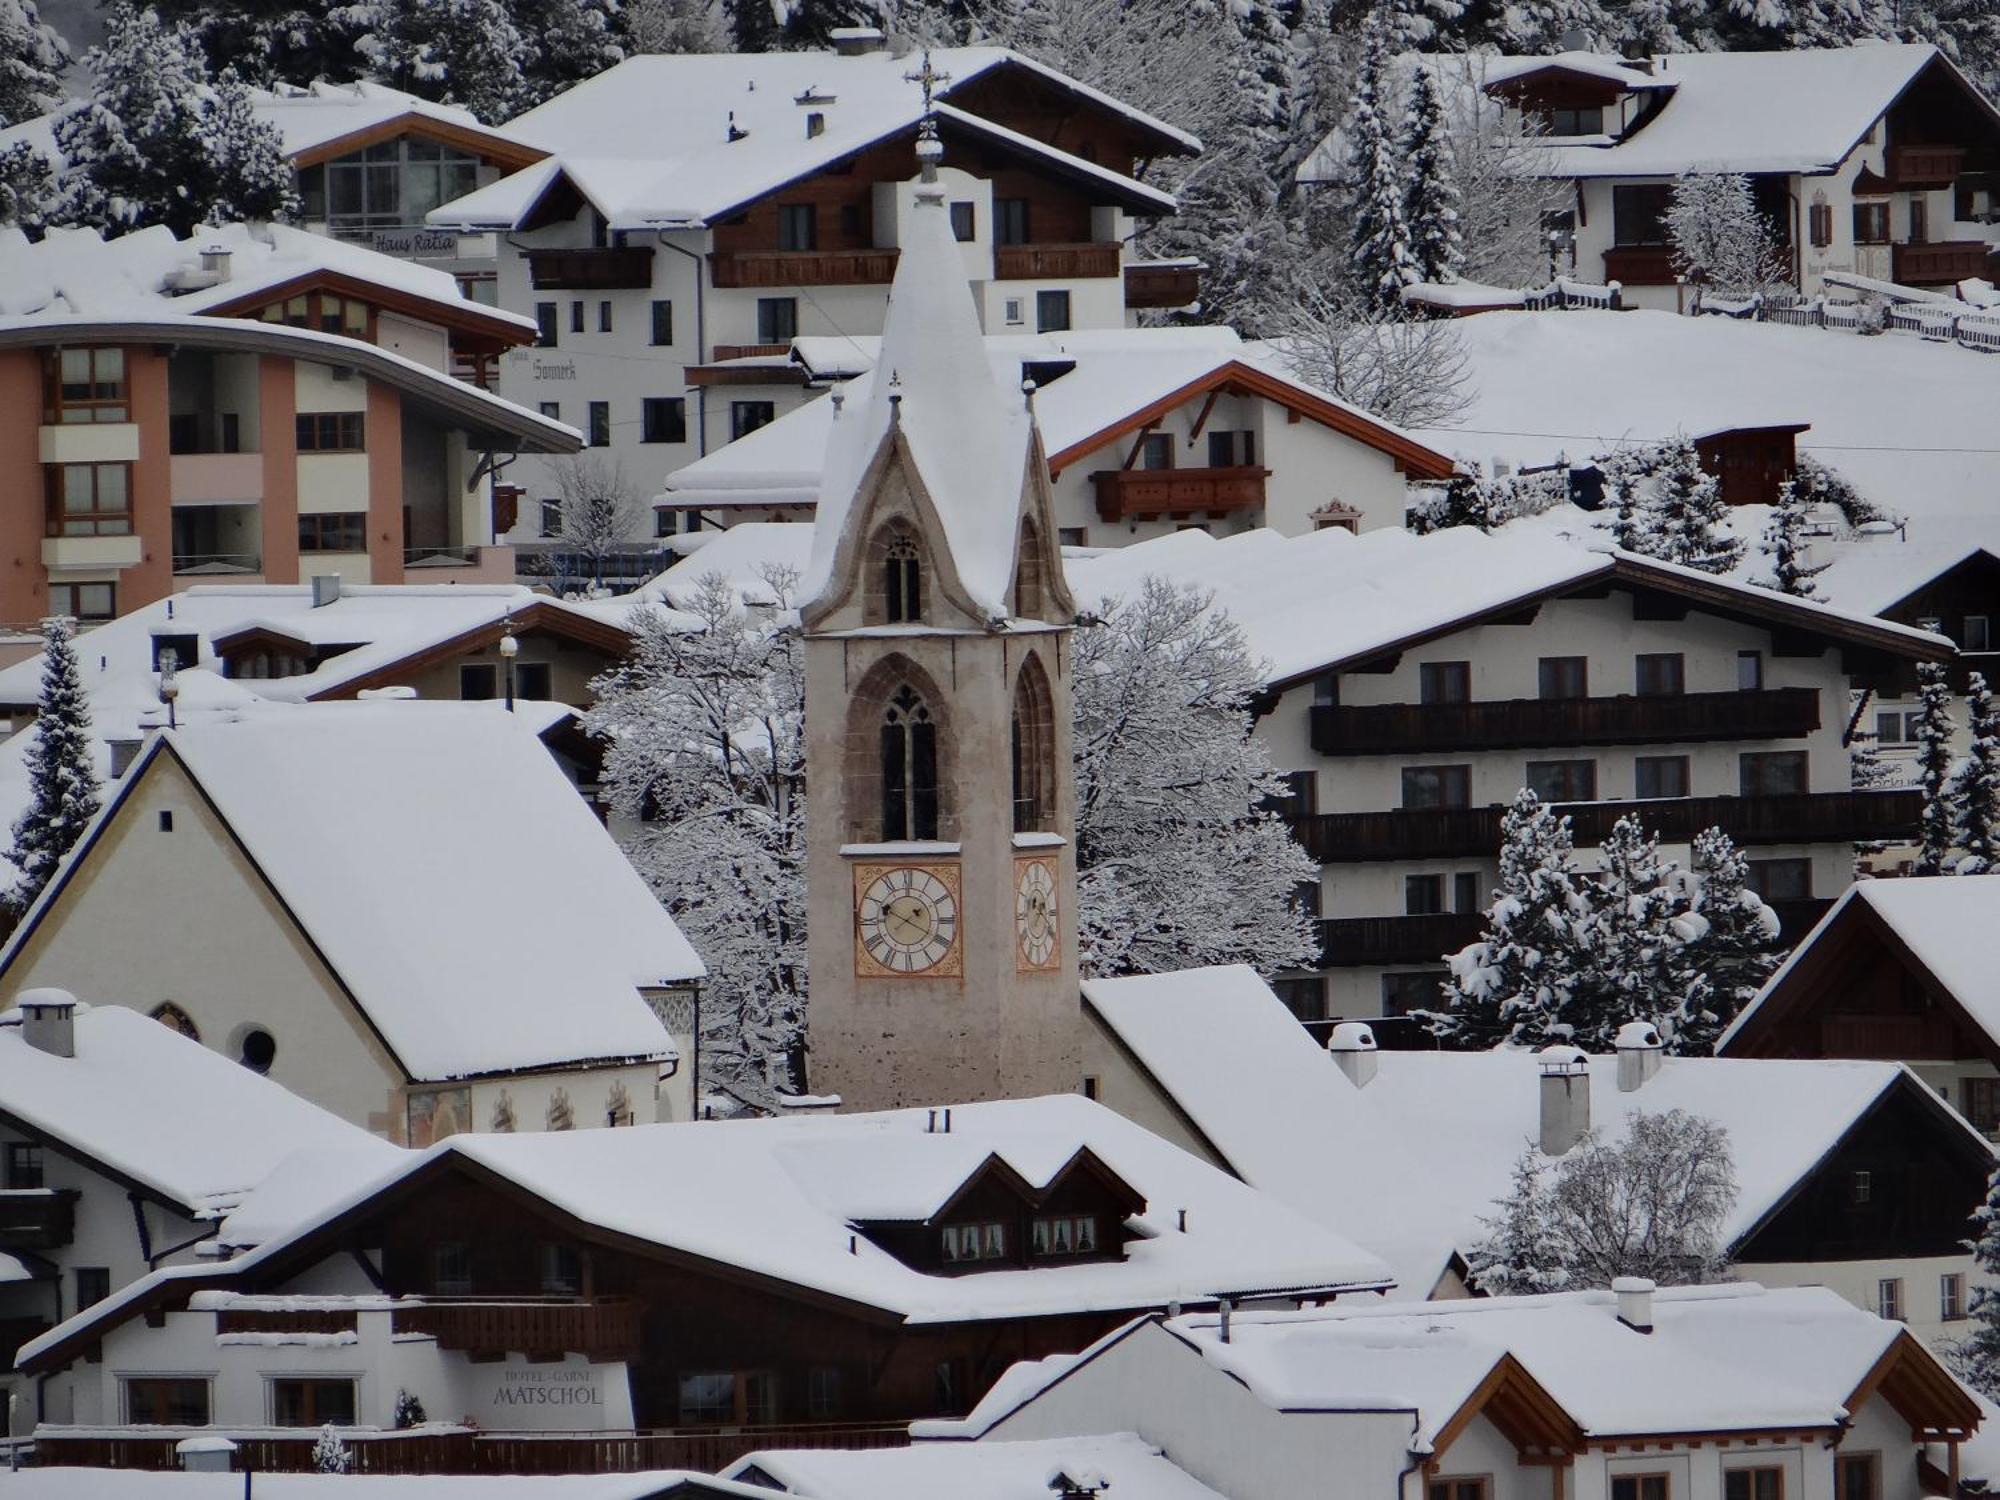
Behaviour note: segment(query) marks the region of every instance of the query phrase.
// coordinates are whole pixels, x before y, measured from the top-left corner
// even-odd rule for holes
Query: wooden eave
[[[359,648],[366,642],[332,643],[313,643],[267,626],[255,625],[213,638],[210,643],[218,656],[226,657],[257,649],[290,651],[309,657],[331,652],[335,654]]]
[[[1045,89],[1067,100],[1073,109],[1091,112],[1147,141],[1152,147],[1151,156],[1195,156],[1200,148],[1190,146],[1176,134],[1162,130],[1149,121],[1109,107],[1093,93],[1073,87],[1063,75],[1052,69],[1046,71],[1027,65],[1022,59],[1009,57],[967,79],[964,86],[1002,76],[1017,76],[1032,86]],[[940,96],[949,102],[952,90],[948,87]]]
[[[308,701],[334,701],[354,698],[363,691],[404,683],[408,678],[466,653],[498,642],[511,628],[516,636],[537,630],[577,645],[600,651],[608,657],[621,658],[630,652],[632,642],[629,633],[611,624],[539,600],[528,604],[506,619],[486,622],[354,677],[311,693]]]
[[[984,1185],[996,1181],[1025,1203],[1032,1204],[1037,1200],[1036,1190],[1008,1163],[996,1153],[990,1152],[948,1197],[921,1222],[928,1226],[934,1226],[947,1219],[968,1196]]]
[[[531,344],[538,336],[536,330],[495,315],[475,303],[459,299],[453,302],[425,298],[400,289],[328,269],[317,269],[203,309],[203,316],[241,318],[259,312],[265,307],[308,292],[319,291],[370,303],[379,309],[435,325],[489,344],[495,350]]]
[[[1916,1440],[1955,1441],[1968,1437],[1978,1426],[1982,1417],[1978,1404],[1907,1329],[1900,1329],[1886,1350],[1842,1405],[1851,1414],[1878,1393],[1908,1422]]]
[[[316,165],[388,140],[414,136],[426,137],[479,157],[485,163],[511,173],[543,159],[550,153],[492,133],[411,111],[300,150],[290,158],[293,168],[300,169]]]
[[[1580,1425],[1510,1352],[1504,1353],[1457,1411],[1438,1430],[1425,1469],[1436,1473],[1442,1456],[1478,1416],[1485,1416],[1522,1455],[1563,1455],[1562,1462],[1585,1447],[1586,1437]]]
[[[1389,455],[1399,471],[1418,479],[1447,480],[1457,471],[1453,460],[1366,416],[1233,358],[1184,386],[1126,414],[1117,421],[1069,445],[1048,459],[1052,478],[1125,435],[1158,425],[1167,415],[1196,398],[1215,392],[1266,399]]]
[[[1810,422],[1793,423],[1750,426],[1734,426],[1714,429],[1691,435],[1690,440],[1697,444],[1713,442],[1731,438],[1751,436],[1782,435],[1795,437],[1811,428]]]
[[[1896,611],[1903,609],[1918,595],[1939,585],[1966,566],[1983,561],[1990,565],[2000,565],[2000,555],[1983,546],[1971,546],[1955,560],[1919,583],[1895,600],[1875,613],[1885,618],[1893,618]]]

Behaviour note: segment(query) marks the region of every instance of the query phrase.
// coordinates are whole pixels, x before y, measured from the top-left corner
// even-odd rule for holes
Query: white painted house
[[[1204,1314],[1136,1321],[1076,1357],[1018,1369],[964,1422],[920,1424],[920,1437],[1009,1443],[1124,1432],[1163,1446],[1187,1474],[1225,1494],[1269,1500],[1316,1500],[1330,1493],[1427,1500],[1903,1500],[1954,1492],[1959,1448],[1981,1419],[1976,1401],[1910,1334],[1817,1288],[1771,1290],[1749,1285],[1663,1289],[1633,1278],[1617,1290],[1440,1304]]]
[[[0,998],[53,982],[175,1021],[185,1032],[352,1122],[400,1143],[421,1145],[459,1131],[588,1127],[691,1117],[695,991],[703,965],[537,737],[539,721],[492,704],[376,702],[306,706],[253,705],[236,717],[156,732],[0,955]]]

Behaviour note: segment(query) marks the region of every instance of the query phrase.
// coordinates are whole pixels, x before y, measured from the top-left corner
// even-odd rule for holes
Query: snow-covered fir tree
[[[376,26],[356,43],[377,80],[426,98],[462,106],[487,123],[502,122],[534,99],[527,75],[535,59],[534,48],[515,23],[504,0],[433,0],[407,5],[390,0],[376,8]]]
[[[201,224],[237,219],[290,217],[298,207],[276,127],[252,118],[243,86],[231,71],[214,81],[195,31],[185,23],[166,24],[156,13],[119,0],[107,15],[107,41],[84,58],[96,82],[87,104],[57,120],[55,142],[66,164],[60,183],[54,221],[95,227],[110,235],[158,223],[185,237]]]
[[[1767,586],[1788,595],[1814,601],[1820,597],[1811,581],[1831,564],[1808,562],[1810,543],[1808,535],[1810,511],[1813,501],[1796,476],[1784,480],[1762,536],[1762,549],[1769,560],[1770,576]]]
[[[1361,62],[1346,126],[1349,184],[1351,195],[1348,276],[1358,295],[1382,312],[1393,314],[1401,311],[1401,290],[1418,278],[1409,229],[1403,214],[1403,170],[1386,117],[1390,86],[1387,29],[1378,12],[1366,24]]]
[[[1611,522],[1608,528],[1613,544],[1624,551],[1642,552],[1642,490],[1646,475],[1646,460],[1638,450],[1620,449],[1598,458],[1595,463],[1602,478],[1604,508],[1610,513]]]
[[[310,1461],[313,1472],[322,1474],[345,1475],[351,1471],[352,1457],[347,1445],[332,1425],[328,1424],[321,1428],[311,1453]]]
[[[1136,596],[1114,602],[1076,635],[1073,703],[1080,960],[1086,974],[1151,973],[1217,963],[1249,963],[1265,974],[1314,965],[1318,952],[1314,924],[1295,901],[1296,891],[1319,873],[1270,805],[1287,792],[1261,740],[1252,737],[1251,704],[1263,681],[1240,628],[1197,589],[1149,576]]]
[[[1922,802],[1915,874],[1936,875],[1946,872],[1957,832],[1958,819],[1952,784],[1953,758],[1951,747],[1951,699],[1945,666],[1936,662],[1923,662],[1917,666],[1918,693],[1917,766]]]
[[[626,48],[633,54],[681,54],[729,51],[731,47],[719,0],[628,0],[622,15]]]
[[[1531,790],[1523,789],[1503,817],[1497,887],[1480,940],[1448,958],[1449,976],[1443,983],[1443,1009],[1420,1014],[1442,1046],[1456,1050],[1483,1050],[1504,1042],[1537,1046],[1570,1039],[1567,1018],[1582,962],[1577,938],[1589,911],[1581,888],[1568,817],[1544,805]]]
[[[1675,272],[1697,286],[1737,295],[1761,292],[1776,284],[1784,273],[1769,226],[1757,207],[1751,180],[1744,174],[1689,172],[1675,180],[1665,221]]]
[[[782,28],[772,0],[723,0],[732,50],[740,52],[760,52],[777,50],[782,40]]]
[[[58,616],[44,623],[45,647],[38,710],[24,758],[29,780],[29,802],[14,826],[11,860],[19,874],[7,902],[16,914],[26,909],[46,886],[99,807],[99,781],[95,765],[90,706],[83,684],[70,620]]]
[[[530,107],[621,62],[627,53],[620,0],[510,0],[510,19],[526,47],[519,109]]]
[[[1643,483],[1631,541],[1618,544],[1668,562],[1710,573],[1727,573],[1741,558],[1744,544],[1727,529],[1730,511],[1721,495],[1719,482],[1706,471],[1692,442],[1681,435],[1661,445],[1647,460],[1648,477]]]
[[[47,157],[26,142],[17,142],[0,151],[0,225],[16,227],[33,236],[38,236],[57,210],[58,184]]]
[[[1403,208],[1416,280],[1429,283],[1456,281],[1464,256],[1459,220],[1458,197],[1442,106],[1429,68],[1420,66],[1414,70],[1403,130],[1402,152],[1406,181]]]
[[[1969,1307],[1970,1331],[1948,1351],[1951,1365],[1960,1378],[1990,1400],[2000,1400],[2000,1168],[1990,1176],[1986,1201],[1973,1217],[1979,1233],[1972,1246],[1975,1266],[1985,1275],[1975,1280]]]
[[[2000,710],[1982,673],[1970,673],[1965,697],[1968,740],[1967,755],[1953,777],[1951,795],[1957,822],[1957,848],[1963,852],[1953,868],[1963,875],[1992,873],[2000,864],[2000,762]]]
[[[1667,1050],[1680,1055],[1709,1055],[1721,1034],[1761,988],[1783,958],[1780,922],[1770,907],[1750,886],[1747,858],[1720,828],[1712,827],[1694,837],[1691,852],[1692,891],[1685,911],[1677,915],[1673,925],[1685,944],[1680,966],[1697,974],[1703,982],[1699,988],[1686,987],[1680,1011],[1662,1018]]]
[[[41,19],[34,0],[0,0],[0,128],[40,116],[59,106],[65,95],[60,76],[71,60],[69,50],[62,37]]]
[[[1461,470],[1442,486],[1432,486],[1410,505],[1407,518],[1408,528],[1419,535],[1460,526],[1473,526],[1485,531],[1491,531],[1506,520],[1504,481],[1495,481],[1480,473]]]
[[[1609,1053],[1618,1030],[1634,1019],[1661,1021],[1671,1017],[1708,1011],[1707,980],[1691,962],[1685,947],[1690,928],[1676,924],[1684,906],[1675,866],[1660,855],[1657,838],[1646,831],[1635,816],[1620,817],[1599,849],[1600,872],[1585,892],[1589,913],[1580,930],[1580,972],[1562,1016],[1568,1040],[1592,1053]]]
[[[644,609],[633,619],[634,647],[628,660],[597,680],[589,727],[608,742],[604,783],[612,805],[635,829],[621,841],[627,854],[709,968],[701,1006],[703,1089],[722,1088],[760,1103],[790,1089],[804,1030],[806,932],[803,662],[790,612],[791,572],[773,569],[763,581],[776,605],[776,621],[751,613],[720,574],[703,577],[675,617]]]
[[[1558,1230],[1544,1178],[1550,1169],[1548,1159],[1531,1146],[1516,1160],[1506,1195],[1495,1201],[1495,1214],[1481,1219],[1485,1234],[1466,1251],[1472,1287],[1489,1296],[1532,1294],[1564,1290],[1569,1283],[1568,1250]]]
[[[392,1425],[396,1430],[405,1430],[423,1425],[428,1419],[421,1399],[406,1389],[399,1389],[394,1403]]]
[[[1845,525],[1856,528],[1872,523],[1897,520],[1890,513],[1866,498],[1839,471],[1809,454],[1801,454],[1797,457],[1791,482],[1809,511],[1827,505],[1838,510]]]

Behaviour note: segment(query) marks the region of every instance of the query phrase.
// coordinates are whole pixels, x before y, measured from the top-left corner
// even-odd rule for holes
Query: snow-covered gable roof
[[[555,156],[431,212],[433,224],[519,227],[559,176],[567,178],[614,228],[708,224],[791,182],[835,165],[865,148],[914,129],[924,113],[923,92],[908,76],[918,60],[876,51],[851,58],[818,51],[654,56],[632,57],[507,123],[507,131],[555,152]],[[1005,67],[1023,69],[1092,104],[1116,112],[1170,154],[1198,151],[1196,138],[1001,47],[939,48],[930,54],[934,69],[951,77],[939,94],[938,115],[944,126],[1043,160],[1063,174],[1087,181],[1140,213],[1173,212],[1172,196],[949,104],[951,92]],[[807,135],[807,109],[822,120],[819,134]]]
[[[427,1081],[621,1059],[673,1057],[674,1045],[639,990],[699,979],[704,965],[535,736],[535,726],[493,704],[362,701],[204,722],[158,734],[102,811],[97,828],[114,818],[155,757],[168,753],[185,768],[410,1078]],[[28,939],[91,850],[95,832],[30,910],[0,964]],[[531,898],[538,920],[512,928],[505,943],[467,940]]]
[[[364,246],[279,224],[205,226],[184,240],[157,224],[107,240],[91,228],[56,228],[34,243],[14,227],[0,228],[0,315],[144,316],[161,312],[190,315],[233,306],[262,292],[318,275],[334,275],[391,292],[453,323],[475,322],[520,342],[533,333],[534,320],[470,301],[449,272],[380,253]],[[221,281],[202,273],[202,253],[213,248],[229,252],[228,273]]]
[[[1193,399],[1204,389],[1236,384],[1252,385],[1322,421],[1338,421],[1349,437],[1386,451],[1433,477],[1450,471],[1452,461],[1406,432],[1295,378],[1272,345],[1243,342],[1227,328],[1150,328],[988,336],[983,343],[995,382],[1011,391],[1032,366],[1068,366],[1036,392],[1036,416],[1052,466],[1059,470],[1082,461],[1139,427],[1163,404]],[[796,407],[773,422],[674,472],[656,503],[663,506],[810,504],[816,501],[834,419],[832,402],[823,398]],[[865,338],[796,339],[792,357],[815,377],[848,376],[840,392],[849,411],[871,399],[880,340]]]
[[[1479,56],[1474,61],[1477,77],[1488,88],[1547,73],[1564,73],[1615,84],[1625,91],[1642,92],[1676,88],[1672,79],[1614,56],[1575,50],[1546,55],[1508,56]],[[1416,59],[1429,67],[1452,69],[1464,66],[1467,60],[1464,54],[1431,54]]]
[[[808,609],[837,586],[836,567],[861,540],[851,532],[866,520],[854,508],[866,504],[872,468],[887,442],[906,444],[934,509],[950,573],[975,611],[987,618],[1005,618],[1033,444],[1034,416],[1024,397],[995,381],[985,354],[977,311],[940,190],[919,189],[890,294],[877,360],[892,378],[872,383],[867,398],[843,413],[828,439],[813,549],[800,584],[800,603]]]
[[[1375,1079],[1357,1089],[1251,969],[1232,966],[1084,983],[1086,1001],[1229,1166],[1246,1180],[1362,1242],[1391,1261],[1402,1297],[1428,1294],[1451,1255],[1475,1243],[1519,1156],[1539,1136],[1539,1063],[1533,1052],[1380,1052]],[[1740,1191],[1724,1232],[1731,1243],[1746,1236],[1787,1199],[1836,1144],[1892,1090],[1906,1084],[1923,1091],[1899,1063],[1664,1057],[1657,1074],[1632,1093],[1617,1089],[1615,1057],[1592,1057],[1589,1119],[1609,1140],[1621,1137],[1632,1115],[1680,1109],[1713,1120],[1727,1130]],[[1981,1153],[1991,1150],[1963,1121],[1941,1109],[1942,1129],[1959,1132]]]
[[[1910,540],[1887,536],[1865,538],[1840,549],[1813,584],[1818,592],[1847,608],[1874,613],[1884,613],[1969,560],[1979,557],[2000,561],[2000,521],[1941,517],[1919,519],[1908,528]]]
[[[514,1475],[343,1475],[259,1471],[254,1480],[256,1500],[712,1500],[770,1500],[771,1491],[695,1473],[666,1471],[613,1474]],[[190,1473],[80,1467],[44,1467],[0,1472],[0,1500],[241,1500],[247,1483],[240,1472]]]
[[[356,136],[372,136],[402,121],[446,127],[455,138],[477,137],[509,157],[537,149],[513,126],[487,126],[465,108],[433,101],[366,79],[339,83],[318,80],[304,86],[281,83],[274,88],[251,90],[252,114],[279,129],[283,153],[289,158],[309,157],[318,160]]]
[[[18,1009],[0,1015],[0,1120],[148,1195],[205,1218],[231,1211],[295,1149],[338,1150],[372,1161],[378,1173],[401,1154],[397,1149],[249,1069],[140,1013],[120,1006],[79,1004],[74,1020],[74,1057],[60,1057],[30,1046],[23,1037]]]
[[[1522,523],[1487,532],[1460,526],[1421,537],[1396,527],[1355,534],[1336,527],[1290,538],[1265,528],[1218,539],[1193,529],[1070,560],[1067,567],[1073,593],[1085,609],[1137,593],[1146,577],[1157,574],[1210,591],[1246,635],[1252,654],[1267,664],[1267,682],[1282,684],[1460,628],[1547,596],[1614,579],[1690,595],[1700,608],[1734,611],[1840,637],[1857,635],[1902,655],[1948,656],[1949,644],[1935,635],[1611,549],[1592,531],[1566,538],[1545,527]]]
[[[2000,875],[1858,880],[1843,893],[1718,1040],[1718,1051],[1761,1022],[1773,996],[1786,988],[1823,939],[1853,922],[1863,910],[1875,917],[1984,1033],[1995,1048],[2000,1048],[2000,994],[1996,994],[1986,936],[2000,920]]]
[[[1020,1441],[919,1443],[905,1448],[866,1450],[766,1450],[753,1453],[725,1470],[725,1476],[766,1478],[804,1500],[976,1500],[1032,1500],[1053,1490],[1052,1478],[1058,1474],[1106,1481],[1112,1495],[1140,1500],[1222,1500],[1220,1494],[1192,1477],[1153,1445],[1129,1432],[1096,1436]]]
[[[1616,142],[1602,145],[1547,142],[1536,147],[1541,172],[1560,177],[1670,177],[1694,170],[1758,173],[1827,173],[1838,167],[1888,109],[1930,65],[1951,66],[1928,44],[1869,43],[1842,48],[1757,52],[1689,52],[1659,56],[1646,86],[1670,90],[1658,113]]]
[[[688,533],[674,539],[676,548],[687,553],[670,567],[627,597],[634,603],[685,607],[703,578],[716,573],[729,580],[746,606],[769,606],[776,601],[764,572],[774,568],[802,576],[810,557],[814,532],[811,525],[785,522],[747,522],[721,530]]]

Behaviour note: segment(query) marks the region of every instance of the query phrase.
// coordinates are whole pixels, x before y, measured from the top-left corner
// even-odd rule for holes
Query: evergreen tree
[[[250,91],[232,68],[226,68],[217,80],[208,118],[207,144],[212,187],[208,198],[206,220],[215,223],[253,222],[293,218],[299,210],[293,171],[283,152],[281,137],[275,128],[255,118]]]
[[[1481,939],[1448,959],[1451,974],[1443,983],[1443,1010],[1419,1014],[1443,1046],[1456,1050],[1483,1050],[1504,1042],[1536,1046],[1571,1040],[1566,1021],[1581,965],[1577,934],[1588,910],[1575,866],[1569,819],[1544,806],[1531,790],[1522,789],[1503,818],[1498,884]]]
[[[1951,699],[1943,663],[1924,662],[1917,667],[1918,697],[1917,763],[1922,800],[1918,857],[1914,868],[1917,875],[1938,875],[1946,871],[1958,825],[1952,782],[1953,758],[1951,750]]]
[[[1596,459],[1596,465],[1602,477],[1604,502],[1612,512],[1611,536],[1614,546],[1629,552],[1642,552],[1641,488],[1644,463],[1638,454],[1629,450],[1620,450]]]
[[[1972,1246],[1975,1265],[1986,1277],[1975,1283],[1969,1308],[1971,1331],[1950,1350],[1950,1361],[1960,1378],[1991,1400],[2000,1400],[2000,1167],[1989,1178],[1987,1199],[1973,1217],[1980,1233]]]
[[[1807,561],[1809,542],[1806,534],[1811,497],[1795,475],[1782,484],[1762,538],[1763,550],[1770,560],[1772,575],[1769,586],[1781,593],[1810,600],[1820,598],[1811,581],[1830,564],[1811,565]]]
[[[1957,846],[1964,854],[1955,867],[1959,874],[1987,874],[1996,867],[1996,845],[2000,845],[2000,712],[1982,674],[1975,672],[1969,675],[1966,698],[1969,747],[1967,755],[1952,780],[1952,797],[1957,817]]]
[[[761,52],[777,50],[781,40],[781,31],[772,0],[723,0],[733,50],[739,52]]]
[[[74,646],[72,621],[57,616],[44,623],[45,646],[39,708],[25,757],[29,780],[30,802],[14,826],[14,846],[10,857],[20,874],[8,900],[14,912],[24,911],[44,889],[99,807],[99,782],[95,764],[90,708]]]
[[[0,151],[0,225],[14,226],[37,238],[57,208],[57,183],[48,159],[26,142],[17,142]]]
[[[65,95],[60,75],[71,59],[63,39],[41,19],[34,0],[0,0],[0,127],[11,126],[47,113],[60,105]]]
[[[1719,482],[1703,468],[1693,444],[1683,436],[1665,443],[1651,460],[1649,489],[1641,503],[1632,549],[1671,563],[1711,573],[1725,573],[1735,566],[1743,553],[1743,543],[1728,532],[1729,508],[1721,498]]]
[[[1748,860],[1721,829],[1713,827],[1696,836],[1691,848],[1694,886],[1688,910],[1674,924],[1686,943],[1685,963],[1706,982],[1699,991],[1688,995],[1678,1013],[1665,1017],[1669,1051],[1684,1055],[1709,1055],[1722,1032],[1758,992],[1782,959],[1780,923],[1771,908],[1748,886]]]
[[[1349,187],[1353,196],[1349,243],[1351,258],[1348,273],[1359,295],[1381,313],[1401,313],[1401,290],[1417,278],[1409,227],[1403,217],[1403,175],[1385,119],[1388,60],[1383,21],[1378,13],[1367,22],[1360,68],[1347,124]]]
[[[461,105],[487,124],[504,121],[533,99],[531,88],[524,76],[534,62],[534,49],[516,26],[503,0],[426,0],[421,4],[390,3],[378,11],[376,28],[356,44],[377,80],[436,101]]]
[[[1586,957],[1563,1019],[1568,1023],[1568,1040],[1589,1052],[1609,1053],[1619,1028],[1634,1019],[1660,1022],[1681,1014],[1700,1015],[1709,1009],[1707,980],[1689,960],[1685,940],[1688,928],[1675,924],[1684,904],[1673,864],[1660,856],[1656,836],[1648,834],[1635,816],[1620,817],[1600,848],[1601,873],[1588,890],[1590,913],[1582,934]]]
[[[575,84],[613,67],[627,55],[619,0],[511,0],[511,20],[524,41],[526,58],[517,110],[541,103]]]
[[[425,1409],[420,1398],[406,1389],[399,1389],[393,1408],[393,1427],[397,1430],[406,1430],[423,1425],[428,1419]]]
[[[1459,219],[1457,192],[1443,111],[1429,67],[1415,67],[1405,121],[1402,151],[1406,181],[1402,212],[1409,229],[1415,279],[1427,283],[1456,281],[1464,258]]]
[[[629,0],[621,15],[626,50],[633,55],[709,53],[730,50],[730,40],[718,0]]]
[[[323,1474],[347,1475],[350,1471],[352,1460],[349,1448],[330,1423],[322,1426],[311,1455],[312,1471]]]
[[[1513,1295],[1561,1291],[1569,1284],[1568,1249],[1561,1236],[1544,1181],[1547,1160],[1531,1145],[1515,1162],[1507,1194],[1495,1202],[1496,1214],[1480,1220],[1487,1233],[1466,1251],[1472,1285],[1484,1295]]]

